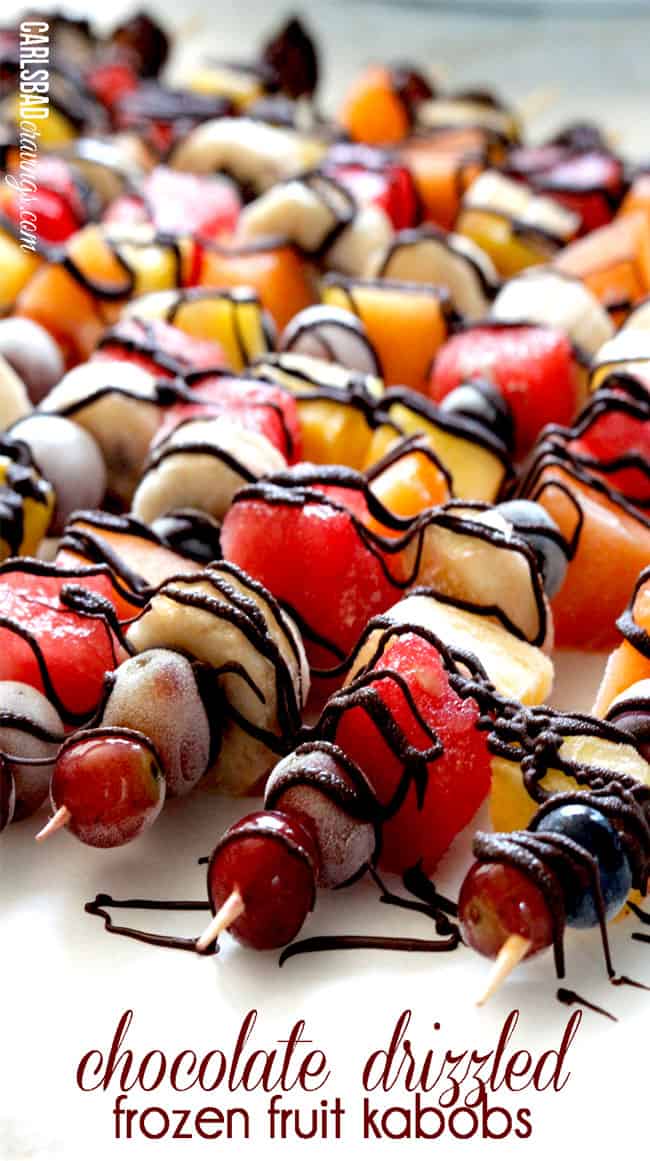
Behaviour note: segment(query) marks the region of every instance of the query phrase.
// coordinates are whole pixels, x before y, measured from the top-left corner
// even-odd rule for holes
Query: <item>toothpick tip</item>
[[[71,818],[71,812],[65,805],[60,807],[37,834],[34,839],[38,842],[42,842],[67,825]]]
[[[498,989],[520,962],[525,958],[531,947],[531,940],[517,934],[511,934],[501,948],[497,956],[484,989],[476,1001],[477,1006],[483,1006]]]
[[[245,905],[239,890],[235,889],[219,909],[196,942],[196,951],[204,951],[245,912]]]

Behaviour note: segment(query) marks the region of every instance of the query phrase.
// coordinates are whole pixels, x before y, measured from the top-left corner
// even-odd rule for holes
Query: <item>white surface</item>
[[[64,833],[41,849],[33,846],[34,820],[11,828],[0,838],[0,880],[3,885],[1,980],[3,985],[2,1038],[0,1052],[0,1156],[4,1161],[128,1157],[143,1158],[188,1155],[299,1158],[305,1143],[273,1144],[266,1137],[263,1100],[234,1093],[223,1105],[246,1105],[253,1119],[250,1142],[114,1142],[111,1093],[80,1094],[75,1085],[76,1066],[85,1052],[98,1046],[107,1052],[117,1020],[127,1007],[136,1012],[128,1043],[138,1055],[157,1047],[171,1056],[190,1046],[201,1055],[211,1048],[230,1049],[244,1014],[253,1007],[259,1010],[257,1046],[269,1048],[300,1018],[307,1020],[307,1035],[327,1052],[334,1077],[319,1097],[341,1095],[348,1109],[344,1142],[309,1142],[309,1157],[410,1156],[464,1157],[497,1150],[499,1158],[540,1158],[562,1142],[617,1149],[619,1157],[641,1134],[643,1111],[635,1070],[642,1062],[650,998],[645,992],[611,988],[605,980],[596,934],[568,935],[568,984],[620,1016],[618,1025],[586,1012],[569,1056],[570,1080],[563,1093],[543,1093],[534,1100],[499,1095],[495,1102],[513,1108],[523,1104],[532,1108],[534,1133],[530,1141],[459,1142],[447,1136],[436,1142],[360,1142],[361,1066],[371,1050],[387,1043],[395,1018],[406,1007],[413,1009],[414,1044],[492,1048],[505,1017],[513,1007],[522,1010],[516,1043],[534,1052],[557,1046],[570,1011],[554,1001],[555,981],[548,953],[525,966],[484,1010],[471,1003],[484,977],[485,961],[463,949],[450,956],[341,952],[294,959],[278,970],[276,954],[253,954],[225,939],[222,953],[211,960],[145,946],[105,934],[100,921],[83,914],[82,903],[104,889],[115,896],[202,897],[205,871],[195,864],[241,807],[206,793],[188,801],[169,804],[149,835],[127,848],[103,853],[86,849]],[[363,883],[341,894],[323,892],[304,933],[375,932],[430,937],[430,921],[379,905],[373,886]],[[577,708],[588,708],[604,660],[561,656],[556,701]],[[629,939],[633,924],[625,922],[613,934],[617,969],[650,983],[650,948]],[[180,917],[122,912],[122,921],[192,935],[200,929],[201,915]],[[469,861],[469,835],[463,835],[437,876],[440,888],[454,891]],[[163,1089],[145,1099],[133,1096],[133,1106],[195,1107],[219,1103],[219,1096],[179,1096]],[[389,1103],[405,1103],[404,1095],[392,1096]]]

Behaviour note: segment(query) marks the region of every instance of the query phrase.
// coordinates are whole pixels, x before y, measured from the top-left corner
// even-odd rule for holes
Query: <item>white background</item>
[[[268,1158],[331,1157],[455,1157],[546,1158],[552,1149],[564,1157],[581,1153],[596,1157],[643,1148],[645,1061],[650,996],[630,989],[615,990],[607,986],[593,935],[569,939],[569,985],[619,1014],[618,1025],[586,1013],[568,1062],[573,1074],[563,1094],[543,1094],[533,1105],[534,1136],[526,1142],[360,1142],[361,1067],[368,1053],[388,1040],[395,1018],[405,1006],[413,1009],[413,1041],[423,1046],[490,1048],[511,1008],[522,1010],[518,1045],[537,1051],[557,1046],[569,1012],[555,1002],[551,959],[543,956],[523,968],[490,1006],[480,1012],[472,1005],[485,965],[467,951],[448,957],[343,953],[293,960],[280,971],[273,955],[254,955],[224,940],[224,952],[212,961],[150,948],[104,935],[100,922],[83,915],[82,903],[101,889],[119,896],[200,897],[205,873],[195,865],[240,808],[208,794],[189,802],[169,804],[149,835],[129,848],[99,855],[62,834],[41,850],[33,847],[33,823],[13,827],[0,838],[1,925],[0,930],[0,1157],[3,1161],[181,1157],[187,1155]],[[325,92],[329,99],[355,67],[376,56],[412,57],[437,68],[453,83],[494,83],[518,101],[540,92],[542,111],[531,129],[537,134],[581,113],[599,118],[637,154],[650,156],[646,107],[648,22],[460,18],[394,6],[347,2],[301,6],[327,48]],[[323,1096],[340,1095],[348,1109],[344,1142],[272,1144],[266,1138],[262,1104],[249,1100],[254,1136],[248,1144],[199,1141],[170,1144],[112,1143],[112,1096],[79,1094],[73,1077],[80,1057],[92,1047],[107,1049],[117,1020],[126,1007],[136,1011],[129,1042],[134,1051],[230,1048],[245,1012],[259,1009],[258,1046],[269,1048],[303,1017],[316,1044],[326,1050],[334,1076]],[[249,54],[253,39],[273,26],[285,5],[267,2],[192,4],[167,1],[158,7],[184,28],[180,73],[198,52]],[[426,919],[380,907],[370,886],[360,885],[348,893],[321,897],[307,932],[373,932],[428,937],[431,933]],[[560,662],[557,704],[587,709],[604,659],[563,657]],[[650,948],[630,942],[628,923],[614,935],[617,969],[650,982]],[[469,837],[463,836],[440,871],[439,887],[454,890],[468,862]],[[172,1107],[218,1103],[207,1097],[182,1101],[163,1091],[146,1102]],[[192,915],[169,921],[169,929],[193,935],[201,919]],[[84,10],[105,14],[107,5],[84,5]]]

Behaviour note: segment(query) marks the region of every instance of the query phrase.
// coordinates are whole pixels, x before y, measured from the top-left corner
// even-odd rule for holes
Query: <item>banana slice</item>
[[[60,382],[41,402],[38,410],[59,414],[71,419],[93,436],[100,448],[106,464],[109,490],[128,504],[138,483],[152,439],[159,425],[161,412],[155,376],[142,368],[124,361],[103,359],[79,365],[67,373]]]
[[[211,667],[221,694],[209,708],[210,714],[225,716],[222,746],[211,772],[220,790],[235,795],[246,794],[275,763],[278,755],[289,752],[294,745],[309,687],[309,670],[300,635],[292,621],[266,589],[235,566],[224,561],[190,577],[180,577],[166,581],[128,633],[129,641],[139,653],[158,646],[178,651]]]
[[[281,471],[286,467],[286,460],[263,434],[248,430],[224,416],[208,419],[191,419],[179,424],[166,439],[156,446],[133,498],[132,508],[135,515],[147,523],[175,509],[193,509],[206,512],[220,521],[225,515],[238,488],[263,476]]]
[[[611,373],[631,373],[640,372],[650,376],[650,331],[635,327],[628,329],[624,328],[600,347],[592,362],[589,383],[590,390],[594,392]]]
[[[551,326],[564,332],[579,351],[591,359],[601,346],[614,336],[614,326],[606,310],[585,284],[578,279],[547,267],[535,267],[506,282],[497,295],[490,310],[490,317],[500,322],[531,323]]]
[[[483,318],[499,285],[499,276],[493,263],[487,254],[470,239],[454,233],[447,234],[430,224],[419,228],[398,232],[387,246],[371,260],[365,273],[369,277],[442,286],[449,292],[452,305],[464,317],[473,321]]]
[[[0,431],[4,431],[14,422],[30,413],[32,408],[25,385],[5,358],[0,354]]]
[[[242,185],[252,186],[257,192],[261,192],[316,165],[325,151],[325,143],[292,130],[276,127],[246,118],[224,118],[206,121],[193,130],[174,149],[169,163],[175,168],[201,174],[220,172],[226,172]]]
[[[551,659],[539,649],[516,637],[501,625],[485,616],[442,601],[432,594],[418,593],[406,597],[387,612],[381,620],[402,627],[406,633],[410,624],[430,631],[451,649],[467,654],[471,654],[480,662],[497,691],[506,697],[515,699],[529,706],[545,702],[551,691],[554,671]],[[379,627],[365,639],[354,660],[348,679],[349,682],[374,654],[383,629]]]

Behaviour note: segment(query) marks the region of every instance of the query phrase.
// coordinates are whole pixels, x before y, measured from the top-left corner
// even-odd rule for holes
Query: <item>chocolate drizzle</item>
[[[129,602],[143,606],[158,586],[149,584],[146,579],[128,564],[128,546],[126,553],[120,553],[119,538],[140,540],[154,548],[168,548],[164,541],[150,527],[131,515],[119,515],[97,510],[74,511],[69,518],[59,545],[59,551],[73,553],[83,561],[92,564],[105,564],[113,575],[129,590]]]
[[[403,883],[407,891],[416,897],[412,899],[402,897],[388,890],[374,868],[368,870],[381,892],[379,900],[383,904],[422,914],[434,923],[438,938],[432,939],[358,935],[331,935],[312,937],[297,941],[284,948],[279,958],[279,967],[295,956],[320,952],[353,950],[390,951],[434,954],[455,951],[461,944],[460,933],[456,924],[450,920],[447,913],[450,909],[455,912],[455,906],[438,894],[430,881],[417,866],[404,874]]]
[[[104,626],[115,667],[119,661],[117,646],[128,647],[111,601],[83,586],[84,578],[104,576],[121,597],[131,601],[132,595],[123,591],[107,565],[70,569],[25,557],[18,560],[9,559],[0,565],[0,584],[2,578],[17,573],[24,573],[36,576],[59,578],[70,582],[62,585],[58,595],[62,606],[67,608],[79,616],[99,620]],[[0,618],[0,630],[6,630],[15,635],[31,650],[38,669],[45,694],[66,724],[76,726],[86,722],[93,711],[83,712],[74,711],[64,703],[53,683],[43,651],[36,635],[15,617],[2,614]]]
[[[643,656],[650,659],[650,634],[635,620],[635,611],[636,603],[641,593],[650,580],[650,565],[639,574],[628,605],[617,622],[617,627],[627,641]]]
[[[377,799],[367,779],[357,764],[334,742],[318,740],[307,742],[297,746],[287,758],[276,767],[267,783],[265,791],[264,808],[270,810],[281,810],[285,793],[297,787],[310,787],[328,799],[347,815],[360,823],[370,823],[374,830],[374,847],[371,859],[372,866],[378,861],[381,848],[381,822]],[[362,866],[354,875],[338,885],[336,889],[350,885],[365,873],[367,868]]]
[[[328,337],[327,329],[331,328],[340,331],[346,331],[363,350],[371,367],[370,373],[380,377],[380,368],[376,351],[368,338],[361,320],[349,312],[338,313],[335,308],[329,308],[332,313],[328,316],[328,307],[324,305],[319,308],[318,318],[305,320],[303,311],[294,316],[287,325],[282,335],[282,351],[292,353],[304,337],[313,335],[329,362],[345,366],[340,360],[344,352],[337,350],[335,342]],[[318,381],[287,367],[287,373],[306,379],[316,385]],[[352,376],[351,388],[357,387],[357,380]],[[363,390],[365,380],[360,377],[359,384]],[[338,391],[341,395],[345,392],[332,386],[332,392]],[[283,371],[282,364],[278,363]]]
[[[53,494],[51,486],[39,476],[36,471],[27,444],[6,437],[0,439],[0,545],[4,542],[12,556],[19,554],[28,531],[25,519],[25,503],[29,501],[43,508],[46,512],[53,507],[52,500]]]
[[[344,384],[326,381],[325,372],[319,373],[318,360],[304,356],[298,357],[288,351],[277,354],[267,354],[253,364],[252,372],[264,381],[289,388],[300,406],[319,401],[329,402],[359,411],[371,431],[381,427],[388,427],[397,437],[406,435],[395,410],[400,406],[434,429],[480,447],[493,454],[502,466],[504,483],[513,476],[512,462],[506,446],[500,435],[472,417],[446,411],[415,391],[405,388],[396,387],[379,394],[373,389],[371,377],[350,371]],[[427,436],[426,428],[419,434]],[[305,385],[304,392],[299,389],[301,384]]]
[[[629,493],[619,484],[609,486],[609,499],[618,499],[633,509],[650,509],[650,463],[642,451],[630,450],[609,459],[598,458],[568,445],[583,438],[603,417],[618,414],[643,424],[650,423],[650,401],[646,392],[641,395],[637,392],[636,382],[631,376],[611,375],[599,389],[571,428],[564,428],[558,425],[550,425],[545,429],[539,455],[550,454],[552,449],[557,451],[558,458],[569,460],[570,464],[586,472],[600,476],[608,477],[625,470],[633,470],[641,476],[648,494],[644,496],[637,495],[638,488]]]
[[[562,987],[557,989],[556,996],[559,1002],[567,1006],[577,1005],[586,1008],[594,1013],[599,1014],[614,1022],[618,1022],[618,1018],[604,1008],[593,1003],[587,1000],[574,991]]]
[[[516,553],[525,563],[531,603],[535,611],[534,628],[527,634],[517,620],[520,597],[516,606],[488,605],[455,597],[435,589],[430,590],[438,599],[477,614],[493,617],[517,637],[535,645],[543,644],[547,633],[547,609],[542,579],[534,552],[523,539],[472,517],[489,509],[489,505],[478,502],[452,501],[414,517],[399,517],[385,507],[372,492],[371,483],[387,467],[415,450],[431,459],[440,470],[440,462],[420,435],[402,441],[366,474],[336,465],[324,465],[316,469],[309,465],[299,465],[243,488],[236,495],[232,507],[251,501],[262,502],[271,506],[303,509],[310,504],[345,514],[363,547],[373,556],[387,581],[398,591],[409,589],[417,582],[428,532],[436,529],[489,544],[495,551],[495,563],[499,553]],[[324,491],[323,486],[361,492],[370,515],[387,533],[383,534],[369,527],[343,504]],[[341,654],[336,643],[323,640],[292,605],[288,607],[309,640],[325,646],[334,657]],[[346,667],[340,665],[328,670],[313,669],[321,676],[334,676]]]
[[[483,861],[505,863],[516,867],[530,878],[543,894],[552,920],[555,963],[558,977],[564,976],[564,932],[566,924],[566,895],[570,882],[577,880],[589,886],[595,902],[607,972],[611,979],[614,974],[609,948],[605,911],[597,863],[590,854],[567,837],[538,830],[537,825],[547,814],[566,804],[589,805],[604,815],[617,832],[632,872],[632,886],[646,894],[650,869],[650,788],[631,776],[593,767],[581,766],[562,757],[561,750],[565,733],[594,733],[615,742],[633,742],[632,737],[608,724],[577,715],[572,719],[543,720],[552,711],[542,711],[537,715],[539,728],[520,733],[519,744],[525,743],[525,751],[519,750],[524,786],[529,796],[540,805],[529,830],[501,834],[476,833],[473,849],[475,856]],[[551,769],[560,771],[576,781],[579,788],[556,794],[542,786],[542,780]],[[535,714],[529,713],[529,724],[534,721]]]
[[[304,696],[300,649],[293,631],[280,605],[265,588],[231,563],[223,561],[200,572],[172,577],[164,582],[141,614],[144,619],[158,600],[163,598],[185,609],[194,608],[234,627],[246,640],[254,651],[272,666],[278,731],[263,728],[243,716],[231,702],[228,706],[228,714],[240,728],[279,755],[286,752],[299,733]],[[257,686],[243,664],[234,660],[219,666],[211,666],[215,677],[236,673],[244,681],[262,706],[267,702],[267,693]],[[281,647],[269,630],[269,620],[274,622],[282,638]]]
[[[395,234],[382,254],[381,265],[375,275],[382,279],[391,277],[391,265],[395,256],[404,250],[408,251],[422,244],[435,243],[448,252],[452,259],[460,265],[464,265],[488,303],[494,298],[499,287],[488,276],[485,269],[472,253],[456,247],[449,240],[450,236],[441,229],[430,223],[426,223],[419,227],[400,230]]]
[[[163,320],[170,325],[180,325],[179,314],[183,308],[194,303],[216,302],[229,304],[232,330],[242,364],[247,365],[253,356],[258,355],[258,350],[249,350],[241,326],[239,307],[256,307],[258,311],[260,331],[267,348],[272,348],[274,341],[274,329],[270,318],[262,308],[257,293],[245,286],[239,286],[231,289],[225,288],[193,287],[183,289],[179,286],[169,300],[165,297],[166,306]],[[264,239],[255,247],[253,243],[246,249],[233,250],[220,247],[215,243],[202,242],[205,248],[228,257],[235,257],[240,253],[253,253],[275,248],[275,243]]]
[[[279,958],[279,966],[298,955],[317,952],[351,950],[369,950],[434,953],[455,951],[459,944],[459,938],[451,936],[445,939],[428,940],[399,937],[352,935],[335,935],[329,936],[312,937],[292,943],[283,950]]]
[[[118,935],[146,944],[165,948],[192,952],[201,955],[212,955],[218,952],[218,945],[212,943],[203,952],[197,951],[196,938],[185,938],[149,932],[134,928],[117,925],[113,922],[109,909],[120,909],[175,912],[184,911],[210,911],[210,904],[207,899],[198,901],[134,899],[116,900],[110,894],[101,893],[96,895],[94,900],[85,904],[84,911],[103,920],[105,929],[109,934]]]

